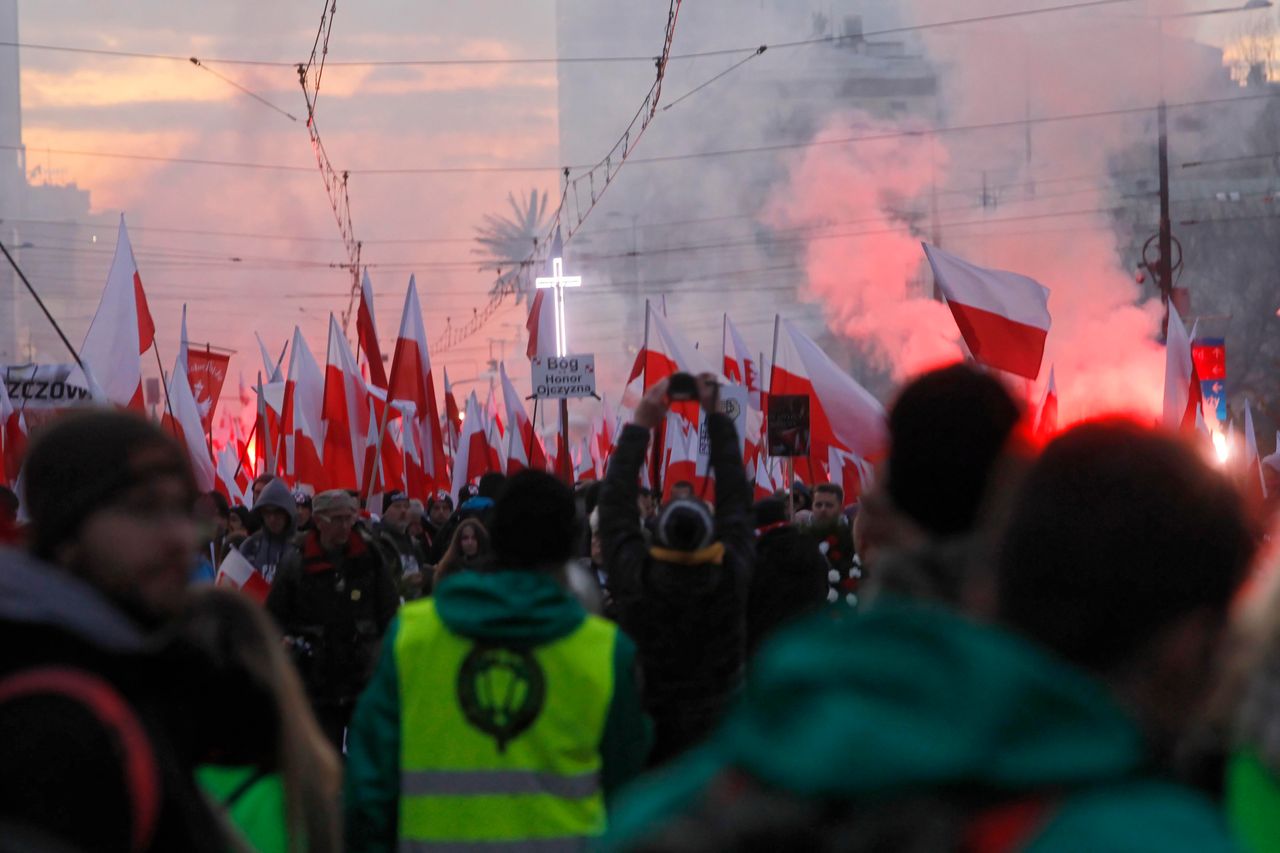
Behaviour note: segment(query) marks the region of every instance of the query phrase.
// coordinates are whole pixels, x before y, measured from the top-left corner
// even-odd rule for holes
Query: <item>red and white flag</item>
[[[27,439],[27,429],[23,412],[14,408],[11,400],[7,393],[0,393],[0,455],[4,461],[0,469],[0,478],[6,486],[12,487],[18,480],[25,455]]]
[[[358,344],[366,359],[369,373],[369,382],[372,386],[383,390],[387,389],[387,380],[377,335],[374,308],[374,294],[367,268],[363,271],[361,295],[357,318]]]
[[[593,462],[596,479],[604,480],[608,461],[614,449],[618,428],[617,416],[606,395],[602,395],[600,408],[593,422],[589,446],[590,456]]]
[[[245,505],[245,495],[237,476],[237,469],[240,465],[240,459],[234,442],[226,444],[217,455],[215,471],[215,490],[222,494],[232,506]]]
[[[1166,359],[1163,410],[1163,422],[1166,428],[1176,431],[1195,432],[1197,428],[1196,422],[1201,410],[1201,384],[1195,368],[1191,347],[1191,340],[1174,305],[1170,302],[1168,306],[1168,318],[1166,342]]]
[[[368,431],[368,392],[348,343],[334,315],[330,314],[328,348],[323,405],[323,414],[325,434],[323,456],[328,477],[326,489],[364,489],[364,450]]]
[[[264,603],[271,588],[270,584],[239,551],[233,549],[227,555],[219,567],[215,580],[215,585],[238,589],[260,603]]]
[[[502,471],[498,450],[490,445],[488,425],[474,392],[467,399],[462,435],[459,448],[455,457],[451,490],[454,495],[458,494],[464,486],[491,471]]]
[[[681,418],[666,418],[664,473],[662,477],[663,502],[670,500],[673,486],[679,482],[687,482],[693,485],[695,494],[701,494],[703,477],[698,476],[698,459],[699,437],[697,428]]]
[[[448,481],[444,444],[421,308],[416,290],[415,278],[411,276],[408,288],[388,384],[388,398],[392,401],[401,400],[414,404],[420,428],[418,434],[421,444],[425,471],[434,489]]]
[[[723,372],[728,381],[746,387],[750,405],[758,411],[761,407],[759,366],[727,313],[724,313],[723,356],[724,367]]]
[[[231,354],[213,352],[207,348],[203,351],[190,349],[187,333],[187,306],[183,304],[179,356],[185,365],[192,394],[199,410],[203,427],[206,433],[211,433],[212,423],[226,378]]]
[[[817,344],[789,321],[778,318],[775,322],[775,340],[769,395],[808,395],[810,404],[810,463],[797,462],[797,475],[807,476],[828,459],[831,446],[850,452],[863,459],[874,460],[882,456],[887,446],[887,428],[884,410],[879,401],[829,358]]]
[[[510,470],[513,459],[524,467],[530,467],[536,470],[547,470],[546,452],[524,407],[523,402],[506,372],[504,363],[499,363],[499,371],[508,423],[508,473],[514,473]],[[519,456],[514,455],[517,445],[520,449]]]
[[[526,356],[530,359],[538,357],[556,357],[556,325],[554,305],[555,301],[554,297],[547,289],[537,290],[532,300],[526,326],[529,337]]]
[[[447,372],[447,365],[443,369],[446,417],[445,421],[446,439],[448,443],[449,453],[456,453],[461,434],[462,417]]]
[[[1048,307],[1049,289],[1030,278],[1016,273],[980,267],[942,250],[922,243],[938,288],[944,296],[965,342],[975,359],[983,364],[1034,380],[1040,371],[1045,343],[1051,323]]]
[[[172,409],[165,412],[162,421],[163,428],[171,433],[187,447],[197,488],[201,493],[214,490],[215,481],[213,463],[197,404],[191,390],[183,358],[179,357],[169,378],[167,404]]]
[[[1040,406],[1035,426],[1035,433],[1037,438],[1041,443],[1045,443],[1052,439],[1057,432],[1058,426],[1058,393],[1056,387],[1054,369],[1051,365],[1051,369],[1043,400]]]
[[[122,213],[114,256],[100,302],[80,350],[81,359],[90,374],[88,378],[91,388],[101,392],[108,402],[141,412],[145,410],[140,355],[154,344],[155,326],[150,313]]]
[[[296,486],[309,486],[316,491],[323,491],[328,482],[321,454],[324,443],[323,421],[324,377],[299,328],[295,327],[290,353],[290,361],[282,405],[283,419],[281,430],[285,447],[285,472]]]
[[[1250,401],[1246,399],[1245,404],[1244,433],[1245,443],[1244,461],[1245,493],[1247,497],[1257,505],[1268,496],[1261,466],[1261,456],[1258,449],[1256,436]]]

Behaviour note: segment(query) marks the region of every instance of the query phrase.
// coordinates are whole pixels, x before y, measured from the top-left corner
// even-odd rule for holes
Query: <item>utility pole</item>
[[[1172,298],[1172,239],[1170,213],[1168,159],[1167,107],[1163,97],[1157,107],[1158,137],[1159,199],[1160,211],[1158,239],[1158,248],[1159,254],[1157,275],[1157,282],[1165,308],[1162,324],[1162,335],[1167,335],[1169,312],[1169,302]]]

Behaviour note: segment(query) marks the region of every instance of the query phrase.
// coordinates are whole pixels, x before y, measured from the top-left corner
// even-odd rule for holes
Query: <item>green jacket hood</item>
[[[1140,731],[1099,682],[1003,630],[975,623],[940,608],[884,602],[869,614],[842,622],[815,619],[780,637],[760,654],[743,703],[714,744],[720,756],[764,781],[802,795],[844,797],[862,795],[890,796],[913,789],[959,784],[1007,790],[1118,780],[1139,771],[1145,754]]]
[[[434,592],[437,614],[452,632],[480,641],[487,641],[517,647],[540,646],[566,636],[577,628],[587,616],[584,608],[554,577],[538,571],[514,571],[480,572],[463,571],[445,578]]]

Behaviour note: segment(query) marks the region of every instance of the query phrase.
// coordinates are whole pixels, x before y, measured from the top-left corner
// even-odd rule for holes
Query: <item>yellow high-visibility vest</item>
[[[571,634],[543,646],[524,650],[479,643],[448,631],[430,599],[403,606],[394,646],[400,695],[401,759],[399,829],[400,851],[462,849],[481,844],[485,850],[514,849],[542,851],[579,850],[586,839],[605,831],[606,814],[601,782],[601,744],[614,688],[614,649],[618,633],[615,625],[590,614]]]

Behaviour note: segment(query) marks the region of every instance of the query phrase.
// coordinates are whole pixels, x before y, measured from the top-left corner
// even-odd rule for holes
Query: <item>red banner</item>
[[[219,398],[226,378],[230,355],[192,349],[188,353],[188,376],[206,434],[210,431]]]

